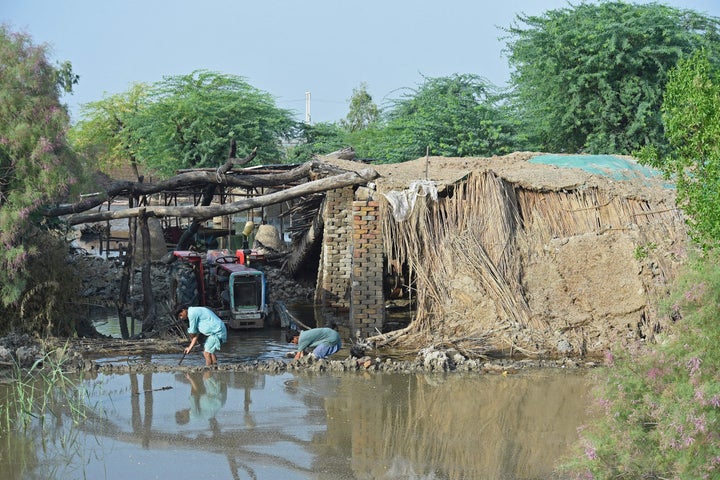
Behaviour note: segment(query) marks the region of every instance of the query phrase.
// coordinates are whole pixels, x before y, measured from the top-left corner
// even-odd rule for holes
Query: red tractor
[[[210,250],[205,254],[193,251],[173,251],[176,261],[173,265],[170,282],[171,298],[174,307],[182,304],[191,306],[195,305],[206,306],[214,310],[223,321],[232,329],[254,328],[263,328],[268,310],[266,303],[266,282],[264,273],[247,265],[251,262],[262,262],[262,256],[256,254],[251,250],[237,250],[234,255],[227,249],[221,250]]]

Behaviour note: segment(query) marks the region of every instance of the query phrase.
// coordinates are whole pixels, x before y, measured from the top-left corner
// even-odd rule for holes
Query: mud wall
[[[661,187],[615,182],[602,177],[585,174],[553,187],[520,183],[509,175],[488,170],[471,174],[435,202],[428,197],[419,197],[412,216],[399,223],[388,213],[381,215],[387,255],[409,263],[417,273],[418,310],[415,320],[396,340],[403,345],[444,344],[474,356],[500,350],[538,355],[575,355],[600,354],[617,343],[650,341],[672,321],[656,311],[657,302],[667,295],[669,285],[686,256],[687,236],[681,212],[675,207],[672,192]],[[559,169],[542,168],[536,171],[552,180]],[[381,211],[392,211],[381,202]]]

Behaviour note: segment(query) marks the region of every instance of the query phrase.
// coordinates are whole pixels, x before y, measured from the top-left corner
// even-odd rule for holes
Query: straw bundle
[[[402,342],[450,346],[475,357],[497,347],[498,337],[507,345],[515,343],[506,333],[510,327],[526,328],[530,321],[528,307],[523,297],[520,282],[520,264],[515,253],[515,239],[520,223],[513,187],[489,171],[472,175],[452,188],[451,192],[435,204],[419,197],[410,216],[404,222],[396,222],[386,202],[381,203],[385,247],[390,262],[407,263],[415,279],[415,289],[418,308],[416,318],[407,329],[385,338],[393,339],[402,337]],[[465,295],[467,291],[474,291],[472,296]],[[542,327],[536,320],[534,327]]]

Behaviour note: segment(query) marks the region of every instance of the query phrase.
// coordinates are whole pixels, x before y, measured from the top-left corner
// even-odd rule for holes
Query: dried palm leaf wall
[[[593,237],[631,232],[631,241],[622,243],[624,250],[633,250],[627,245],[653,245],[680,242],[685,236],[681,215],[672,205],[656,204],[643,198],[626,198],[588,185],[568,190],[533,189],[513,184],[490,171],[472,173],[465,179],[452,186],[435,202],[428,197],[419,197],[409,217],[403,221],[396,221],[387,200],[380,203],[385,250],[389,262],[408,265],[415,278],[417,313],[415,319],[406,329],[386,335],[381,340],[399,345],[418,345],[451,346],[468,355],[477,356],[499,349],[509,349],[531,354],[552,352],[560,341],[568,343],[579,353],[587,353],[588,337],[599,336],[586,329],[576,332],[569,317],[576,315],[571,307],[549,305],[553,300],[525,272],[554,261],[548,245],[556,239],[588,235]],[[664,249],[650,250],[647,256],[659,273],[653,277],[661,291],[675,265]],[[648,302],[643,298],[642,309],[650,309],[653,285],[645,285]],[[621,323],[636,311],[619,315]],[[573,303],[573,299],[559,298],[559,303]],[[638,314],[646,319],[650,313],[643,311]],[[650,325],[647,330],[658,330],[658,325]],[[633,252],[625,252],[625,261]],[[630,269],[642,266],[628,265]]]
[[[415,320],[406,330],[397,334],[397,338],[414,343],[450,346],[474,356],[484,353],[492,338],[500,338],[510,325],[528,327],[530,316],[520,288],[520,263],[516,254],[516,237],[520,224],[515,195],[513,188],[491,172],[480,175],[474,175],[455,185],[437,203],[421,196],[409,217],[400,223],[395,220],[387,202],[381,202],[381,214],[385,247],[389,260],[407,264],[415,277],[417,312]]]

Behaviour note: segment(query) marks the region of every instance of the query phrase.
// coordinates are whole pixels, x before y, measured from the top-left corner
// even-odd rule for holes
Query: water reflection
[[[0,448],[0,470],[6,478],[191,478],[196,475],[207,478],[360,479],[526,479],[549,478],[554,465],[576,438],[576,427],[586,421],[586,376],[581,373],[547,371],[511,376],[461,376],[317,374],[308,373],[273,375],[243,372],[201,371],[184,374],[160,373],[99,376],[85,381],[95,413],[76,426],[69,422],[57,421],[54,437],[77,438],[61,461],[42,450],[42,431],[33,430],[30,437],[36,448],[28,448],[28,438],[5,436]]]
[[[225,403],[227,399],[227,383],[212,377],[213,373],[209,370],[204,372],[194,372],[178,374],[188,381],[191,387],[189,402],[189,407],[176,411],[176,423],[183,426],[191,421],[196,421],[209,422],[213,427],[217,422],[215,416]]]

